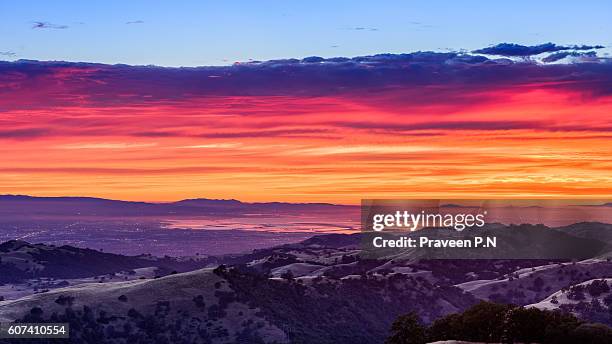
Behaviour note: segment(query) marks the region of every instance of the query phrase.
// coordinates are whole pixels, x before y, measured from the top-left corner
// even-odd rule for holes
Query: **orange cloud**
[[[600,72],[572,80],[560,80],[576,74],[577,67],[567,73],[518,66],[516,72],[532,73],[517,80],[513,75],[492,84],[489,71],[479,74],[480,82],[471,73],[460,80],[452,79],[406,82],[389,77],[390,82],[372,81],[372,87],[351,87],[344,92],[341,80],[310,79],[303,90],[291,83],[287,90],[265,88],[250,92],[238,85],[222,84],[220,91],[207,84],[201,88],[176,84],[174,80],[163,86],[165,74],[138,74],[127,80],[104,67],[55,66],[49,70],[38,66],[40,70],[5,73],[2,82],[5,92],[0,97],[0,192],[39,195],[86,195],[132,200],[171,200],[200,197],[239,199],[249,201],[271,201],[357,203],[363,198],[611,197],[612,193],[611,126],[612,98],[602,86]],[[163,80],[153,88],[146,82],[157,75]],[[199,78],[188,74],[188,81],[195,83]],[[335,78],[329,70],[322,78]],[[409,63],[406,73],[415,72]],[[277,77],[288,83],[286,74]],[[254,83],[250,75],[245,82]]]

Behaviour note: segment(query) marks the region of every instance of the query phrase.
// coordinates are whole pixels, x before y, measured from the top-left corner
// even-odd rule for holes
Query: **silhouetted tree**
[[[385,344],[422,344],[426,343],[426,327],[421,324],[421,320],[415,312],[412,312],[398,317],[392,325],[391,329],[392,335],[386,340]]]

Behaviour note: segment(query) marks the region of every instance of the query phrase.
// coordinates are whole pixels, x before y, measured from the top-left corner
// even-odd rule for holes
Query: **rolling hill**
[[[206,258],[217,267],[123,281],[109,280],[60,287],[0,302],[0,321],[70,322],[75,342],[96,340],[103,343],[124,343],[136,340],[149,343],[383,343],[396,316],[415,311],[427,325],[445,315],[461,312],[482,300],[536,307],[551,307],[573,312],[587,320],[611,324],[609,299],[612,274],[612,262],[600,258],[595,251],[593,257],[575,262],[546,259],[444,259],[398,259],[397,255],[381,256],[373,260],[362,254],[361,235],[332,234],[313,237],[298,243],[256,250],[248,254]],[[47,247],[11,241],[3,246],[3,251],[35,256],[31,251],[48,250],[45,257],[79,254],[93,262],[104,254],[65,247]],[[564,243],[571,235],[560,230],[521,226],[520,231],[538,231],[533,249],[538,250],[547,243]],[[113,257],[123,262],[115,264],[116,268],[126,268],[151,257]],[[39,265],[51,272],[53,263],[36,257],[28,267],[35,269]],[[576,295],[591,293],[593,282],[602,291],[583,299]],[[587,242],[604,243],[592,238],[581,238]],[[586,232],[588,225],[582,224],[580,232]]]

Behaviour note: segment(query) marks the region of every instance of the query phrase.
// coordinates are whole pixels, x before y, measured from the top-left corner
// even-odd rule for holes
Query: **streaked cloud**
[[[0,139],[27,139],[32,138],[43,137],[49,134],[50,130],[46,128],[34,127],[29,128],[18,128],[0,129]]]
[[[242,145],[239,143],[213,143],[209,144],[202,144],[196,145],[182,146],[178,148],[197,149],[213,149],[234,148],[239,147]]]
[[[153,147],[157,145],[156,143],[77,143],[73,144],[58,145],[57,148],[64,149],[127,149],[138,148]]]
[[[435,147],[404,145],[395,146],[379,145],[354,145],[352,146],[330,146],[313,148],[290,151],[289,154],[304,155],[329,155],[352,154],[389,154],[406,153],[425,152],[438,151],[439,149]]]
[[[56,24],[48,22],[45,22],[37,21],[33,23],[32,29],[65,29],[69,28],[69,26],[60,24]]]
[[[371,31],[369,32],[379,31],[379,29],[374,27],[369,27],[358,26],[354,27],[345,28],[346,30],[359,31]]]

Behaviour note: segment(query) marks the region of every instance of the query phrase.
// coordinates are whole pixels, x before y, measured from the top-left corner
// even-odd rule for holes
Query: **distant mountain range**
[[[0,195],[0,216],[17,217],[26,215],[31,216],[156,216],[182,215],[186,216],[209,215],[239,215],[245,213],[252,213],[299,212],[303,211],[316,212],[336,212],[340,209],[358,209],[357,207],[324,203],[285,203],[281,202],[249,203],[236,200],[210,199],[188,199],[175,202],[163,203],[158,203],[112,200],[108,199],[88,197],[38,197],[23,195]]]

